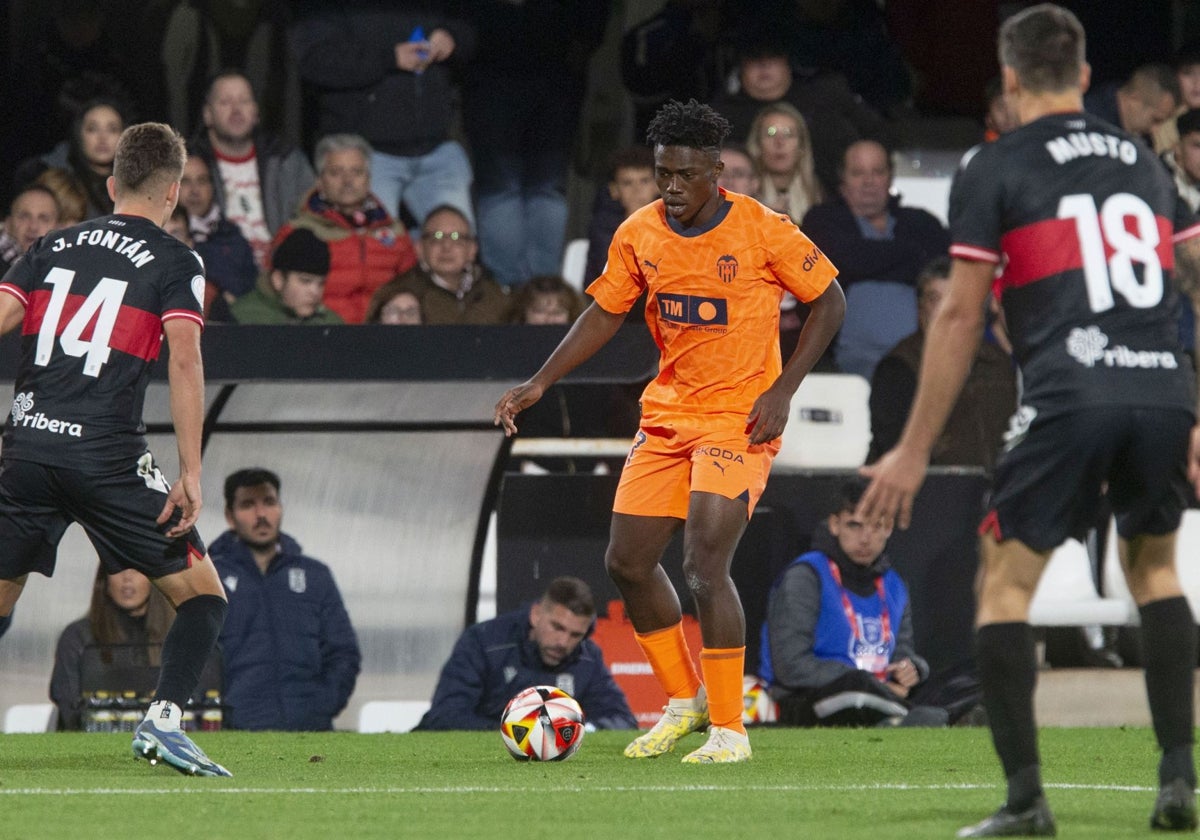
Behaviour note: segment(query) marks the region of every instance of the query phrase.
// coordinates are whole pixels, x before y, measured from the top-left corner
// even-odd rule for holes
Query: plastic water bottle
[[[88,731],[102,733],[110,733],[115,731],[116,717],[114,709],[115,701],[107,691],[98,691],[93,694],[92,701],[88,704],[92,710],[91,721]]]
[[[206,691],[201,714],[201,730],[206,731],[218,731],[222,729],[223,721],[223,711],[219,692],[215,688]]]

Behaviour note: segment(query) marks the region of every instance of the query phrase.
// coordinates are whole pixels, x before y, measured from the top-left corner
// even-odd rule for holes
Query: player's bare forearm
[[[795,349],[778,378],[755,402],[746,418],[748,439],[750,444],[761,444],[783,435],[790,412],[790,401],[803,379],[813,368],[842,324],[845,310],[845,299],[840,285],[835,279],[820,296],[809,302],[810,313],[804,324]]]
[[[0,294],[0,335],[6,334],[21,324],[24,318],[26,307],[15,297],[11,294]]]
[[[966,380],[982,335],[985,302],[995,268],[989,263],[954,260],[949,293],[926,335],[917,390],[912,410],[898,444],[874,464],[859,471],[872,480],[861,500],[856,514],[868,521],[894,520],[901,529],[909,526],[915,495],[923,482],[930,454]]]
[[[539,370],[530,380],[505,392],[495,407],[493,421],[495,425],[502,426],[509,437],[517,431],[514,419],[519,412],[537,402],[546,389],[593,355],[615,335],[625,318],[624,313],[610,313],[593,302],[576,322]]]
[[[204,378],[200,344],[200,328],[196,323],[187,319],[179,318],[165,322],[164,328],[170,351],[168,366],[171,411],[177,442],[181,475],[192,475],[198,479],[201,472],[201,445],[204,404]]]

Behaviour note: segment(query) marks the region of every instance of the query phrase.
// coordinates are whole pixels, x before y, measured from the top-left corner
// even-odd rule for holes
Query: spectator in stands
[[[420,325],[424,323],[420,300],[415,293],[405,289],[393,282],[386,284],[375,292],[369,304],[363,323],[407,326]]]
[[[847,297],[846,317],[835,343],[834,356],[839,369],[870,379],[877,361],[902,339],[917,330],[915,282],[920,270],[934,257],[948,252],[949,234],[937,218],[923,209],[900,206],[900,199],[890,194],[893,172],[891,157],[882,145],[872,140],[855,141],[846,151],[840,175],[841,186],[837,196],[811,209],[804,217],[802,228],[839,269],[839,278]]]
[[[1181,45],[1174,55],[1174,68],[1180,92],[1180,103],[1174,114],[1176,119],[1188,110],[1200,109],[1200,40],[1192,40]],[[1175,119],[1167,119],[1157,126],[1153,132],[1154,146],[1156,152],[1162,154],[1175,148],[1179,138]]]
[[[834,193],[838,185],[837,175],[843,153],[849,144],[861,138],[884,139],[887,133],[886,125],[881,117],[852,92],[843,75],[832,72],[817,72],[798,78],[790,58],[787,44],[775,36],[750,32],[740,39],[737,92],[719,94],[710,104],[731,122],[731,137],[749,138],[754,119],[765,106],[786,101],[803,115],[811,134],[815,173],[825,193]]]
[[[106,181],[112,173],[112,165],[118,139],[126,124],[123,105],[112,99],[93,99],[83,105],[73,124],[68,139],[58,144],[49,152],[35,159],[25,161],[18,169],[15,180],[20,186],[31,182],[45,170],[54,167],[67,169],[79,182],[87,198],[86,219],[112,213],[113,201],[108,195]]]
[[[22,190],[15,198],[10,206],[8,215],[0,232],[0,276],[41,237],[59,225],[59,206],[53,192],[47,186],[31,185]]]
[[[634,145],[619,150],[611,156],[607,188],[597,192],[588,229],[589,242],[584,280],[585,287],[603,272],[608,248],[616,229],[630,214],[657,199],[659,195],[654,176],[653,152],[646,145]]]
[[[337,134],[324,137],[316,146],[317,185],[304,199],[297,215],[283,226],[274,238],[276,246],[295,228],[302,227],[311,230],[329,246],[330,264],[325,293],[325,304],[347,323],[362,323],[370,296],[384,283],[415,265],[417,256],[405,227],[392,217],[369,190],[372,149],[360,135]]]
[[[330,263],[329,247],[307,228],[297,228],[283,238],[271,255],[271,269],[263,273],[254,289],[234,302],[231,307],[232,318],[242,324],[330,325],[344,323],[340,316],[326,307],[323,300]]]
[[[271,133],[295,143],[300,140],[301,98],[298,69],[289,51],[287,36],[292,4],[286,0],[191,0],[187,2],[159,2],[157,6],[174,6],[155,34],[161,43],[160,59],[165,83],[166,111],[170,123],[186,137],[203,128],[195,123],[205,104],[211,80],[231,64],[238,66],[258,95],[263,124],[271,128]],[[294,203],[282,216],[285,220],[294,208]]]
[[[926,681],[930,674],[928,663],[915,652],[911,607],[906,585],[883,552],[893,529],[893,522],[864,522],[854,515],[866,483],[857,480],[844,484],[824,529],[818,528],[811,550],[799,556],[778,575],[770,590],[758,672],[780,706],[779,722],[789,725],[874,725],[882,723],[939,727],[950,722],[950,712],[941,705],[928,705],[922,701],[934,698]],[[966,711],[978,702],[978,689],[955,704],[955,711]]]
[[[1181,99],[1179,82],[1173,69],[1165,64],[1154,63],[1138,66],[1124,83],[1108,83],[1090,87],[1084,97],[1084,107],[1087,112],[1144,139],[1149,145],[1153,144],[1152,134],[1160,125],[1170,119],[1178,107]]]
[[[1162,154],[1162,159],[1173,177],[1177,192],[1193,212],[1200,211],[1200,108],[1187,111],[1174,120],[1178,139],[1173,147]]]
[[[1019,126],[1018,115],[1004,93],[1000,78],[995,76],[988,84],[985,91],[984,142],[993,142],[1001,135]]]
[[[585,96],[589,57],[601,42],[610,17],[611,0],[559,0],[555,2],[514,3],[509,0],[474,0],[464,5],[479,34],[479,47],[465,69],[463,118],[474,159],[479,236],[488,265],[501,285],[514,286],[533,276],[560,272],[567,221],[566,181]]]
[[[156,684],[162,644],[174,618],[174,610],[166,597],[141,572],[131,569],[109,574],[100,563],[95,575],[90,604],[86,615],[65,628],[58,639],[49,689],[50,698],[58,708],[58,730],[79,730],[84,727],[85,694],[95,690],[110,690],[119,695],[124,690],[138,691],[140,701]],[[201,699],[205,689],[220,686],[220,654],[214,651],[206,666],[194,699]]]
[[[668,0],[656,13],[633,24],[621,38],[621,80],[632,97],[634,112],[633,137],[643,137],[649,123],[661,106],[668,100],[688,101],[693,98],[704,102],[724,83],[729,68],[725,36],[736,22],[736,12],[725,0]]]
[[[1200,212],[1200,108],[1187,110],[1173,121],[1177,138],[1175,146],[1163,153],[1161,157],[1171,174],[1177,193],[1193,213]],[[1195,359],[1195,326],[1197,322],[1193,296],[1188,295],[1186,300],[1181,299],[1179,326],[1181,343]]]
[[[930,464],[946,466],[978,466],[990,471],[994,466],[1010,418],[1017,409],[1017,391],[1014,364],[1009,354],[992,341],[980,342],[965,386],[931,452]],[[866,463],[872,463],[896,445],[911,409],[927,330],[949,289],[950,258],[940,255],[930,262],[917,277],[918,330],[895,346],[876,366],[871,382],[870,403],[872,437]]]
[[[814,173],[812,146],[807,124],[800,112],[786,102],[778,102],[762,109],[753,120],[747,139],[747,149],[761,176],[761,186],[757,197],[768,206],[787,215],[798,225],[809,208],[821,202],[823,195]]]
[[[511,320],[516,323],[535,325],[564,325],[573,323],[585,308],[583,297],[559,275],[545,275],[532,278],[513,292]]]
[[[390,294],[394,288],[410,291],[419,299],[425,324],[499,324],[507,321],[511,303],[505,289],[492,278],[485,267],[477,261],[479,246],[467,217],[455,207],[447,205],[433,209],[425,219],[418,244],[420,263],[387,285],[385,294]]]
[[[762,180],[754,162],[745,146],[737,143],[729,143],[721,149],[722,170],[718,177],[718,185],[726,190],[758,198],[761,194]]]
[[[210,317],[213,302],[217,296],[222,297],[227,307],[235,300],[253,289],[259,272],[251,246],[238,227],[227,219],[215,199],[215,189],[209,165],[205,158],[190,149],[184,169],[180,189],[179,206],[186,210],[192,247],[204,260],[206,280],[205,317]]]
[[[87,196],[78,180],[67,169],[52,167],[45,170],[33,180],[33,184],[43,186],[51,190],[55,197],[59,211],[57,227],[65,228],[82,222],[86,218],[87,208]]]
[[[229,611],[220,636],[225,668],[225,701],[229,708],[228,723],[233,729],[330,730],[352,694],[360,670],[361,656],[356,635],[329,567],[303,554],[299,543],[281,530],[283,512],[278,475],[263,468],[248,468],[231,473],[224,482],[225,516],[229,529],[210,545],[210,552],[229,596]]]
[[[204,127],[191,141],[191,150],[209,165],[214,202],[227,219],[236,224],[253,249],[256,263],[260,269],[266,267],[273,236],[298,209],[301,200],[312,186],[314,173],[304,152],[261,130],[257,98],[248,78],[242,72],[230,70],[218,74],[209,85],[202,112]]]
[[[372,145],[371,189],[388,213],[405,220],[407,228],[419,227],[433,208],[449,203],[471,221],[475,220],[471,201],[472,167],[464,149],[452,136],[457,100],[456,75],[474,48],[475,32],[465,21],[432,10],[446,5],[403,0],[360,0],[350,3],[339,0],[309,2],[299,16],[293,34],[296,59],[303,79],[316,91],[318,130],[323,134],[352,132],[360,134]],[[501,107],[515,107],[513,91],[500,93]],[[498,47],[516,49],[505,36]]]
[[[415,730],[495,730],[508,701],[520,691],[535,685],[554,685],[570,695],[581,705],[589,729],[634,729],[638,725],[624,695],[605,665],[601,649],[589,637],[594,628],[596,611],[591,590],[581,579],[566,576],[553,579],[539,601],[468,628],[459,638],[441,672],[429,709]]]

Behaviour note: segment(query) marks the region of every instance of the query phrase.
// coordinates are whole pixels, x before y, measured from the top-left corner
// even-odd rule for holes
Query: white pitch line
[[[25,795],[178,795],[182,794],[263,795],[314,795],[495,794],[534,793],[543,795],[555,793],[676,792],[740,791],[745,792],[817,792],[979,790],[1000,789],[998,784],[896,784],[837,785],[656,785],[547,787],[543,785],[491,787],[480,786],[415,787],[287,788],[218,787],[162,788],[0,788],[0,795],[16,796]],[[1151,786],[1051,783],[1042,786],[1051,789],[1143,793],[1157,790]]]

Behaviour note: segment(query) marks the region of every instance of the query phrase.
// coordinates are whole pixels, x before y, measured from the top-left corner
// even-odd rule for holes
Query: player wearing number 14
[[[57,544],[71,522],[80,522],[109,574],[133,568],[148,576],[177,609],[162,647],[160,677],[151,708],[133,736],[134,755],[192,775],[229,776],[180,731],[181,710],[194,691],[220,630],[227,607],[222,585],[194,526],[202,504],[200,484],[204,385],[199,342],[205,276],[201,259],[162,228],[176,206],[186,152],[181,137],[167,125],[146,123],[126,128],[118,142],[108,187],[115,213],[42,236],[0,281],[0,333],[21,326],[21,354],[11,411],[0,452],[0,619],[10,615],[30,572],[53,574]],[[142,415],[150,364],[158,357],[164,334],[169,346],[170,405],[178,446],[180,479],[169,487],[148,449]]]

